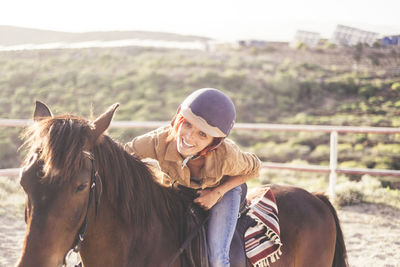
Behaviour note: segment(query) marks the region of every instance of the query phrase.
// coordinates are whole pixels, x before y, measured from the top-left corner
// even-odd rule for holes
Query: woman
[[[137,137],[126,145],[127,152],[133,153],[142,158],[151,158],[157,160],[162,170],[165,174],[162,183],[167,184],[177,183],[187,187],[201,189],[198,196],[194,201],[210,212],[207,234],[210,266],[229,266],[229,253],[230,245],[236,226],[239,211],[241,192],[240,185],[252,178],[258,176],[261,165],[259,159],[253,154],[241,151],[235,143],[227,138],[235,122],[236,114],[234,105],[228,96],[216,89],[206,88],[197,90],[188,96],[180,106],[170,126],[162,127],[147,134]]]

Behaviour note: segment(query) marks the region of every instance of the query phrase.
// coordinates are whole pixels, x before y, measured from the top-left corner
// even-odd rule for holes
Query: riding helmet
[[[180,107],[180,111],[183,117],[188,120],[205,133],[213,137],[224,137],[228,136],[235,122],[236,116],[236,112],[235,107],[231,99],[225,94],[219,90],[212,88],[204,88],[195,91],[188,96],[182,103]]]

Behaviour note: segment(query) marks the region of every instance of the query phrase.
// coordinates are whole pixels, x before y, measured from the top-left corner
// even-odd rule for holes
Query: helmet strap
[[[181,167],[182,170],[186,165],[188,161],[194,157],[195,156],[191,155],[187,157],[183,160]]]

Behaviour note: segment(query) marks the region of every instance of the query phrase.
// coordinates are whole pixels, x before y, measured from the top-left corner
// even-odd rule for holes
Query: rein
[[[196,227],[186,239],[175,254],[171,261],[169,262],[168,267],[171,267],[172,265],[184,251],[188,246],[195,236],[197,235],[199,231],[205,224],[208,220],[210,216],[209,213],[206,218],[199,224]],[[192,205],[191,205],[189,209],[189,212],[194,216],[196,216],[195,211]]]
[[[88,221],[89,211],[93,197],[95,193],[96,184],[96,180],[99,176],[96,170],[95,166],[94,157],[92,153],[85,151],[84,152],[91,161],[92,165],[91,175],[90,188],[88,204],[86,214],[83,222],[78,232],[75,240],[73,244],[71,249],[67,252],[65,258],[64,256],[64,261],[63,266],[67,266],[67,263],[74,253],[77,259],[78,263],[73,266],[76,267],[82,267],[82,263],[80,258],[78,255],[79,252],[86,233]],[[95,210],[97,216],[98,202],[96,200],[95,205],[96,205]]]
[[[198,233],[208,220],[210,216],[210,212],[209,214],[208,212],[206,217],[201,223],[196,225],[196,227],[185,240],[174,255],[170,262],[169,261],[168,267],[171,267],[174,263],[190,244],[193,239]],[[174,188],[184,194],[191,194],[191,192],[196,191],[198,190],[191,189],[184,186],[180,185],[175,182],[170,187]],[[188,207],[188,211],[187,211],[191,216],[196,217],[198,216],[194,207],[192,202]]]

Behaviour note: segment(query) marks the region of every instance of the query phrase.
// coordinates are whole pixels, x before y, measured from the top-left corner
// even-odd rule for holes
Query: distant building
[[[266,41],[260,40],[239,40],[238,42],[238,46],[241,47],[256,47],[261,48],[266,47],[268,43]]]
[[[312,32],[308,31],[298,30],[295,35],[290,45],[293,47],[294,47],[300,43],[302,43],[309,47],[315,47],[319,42],[321,38],[320,34],[316,32]]]
[[[396,35],[394,36],[386,36],[382,38],[382,45],[387,46],[400,46],[400,35]]]
[[[332,43],[340,45],[348,46],[352,46],[356,45],[360,43],[363,44],[367,44],[371,47],[378,38],[378,33],[365,31],[360,29],[342,25],[337,25],[335,31],[331,40]]]

